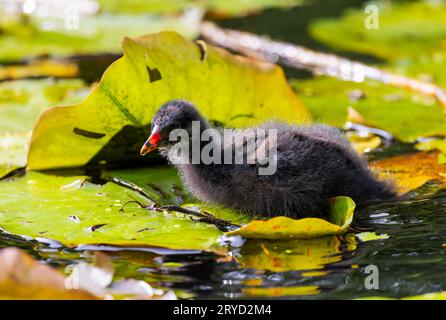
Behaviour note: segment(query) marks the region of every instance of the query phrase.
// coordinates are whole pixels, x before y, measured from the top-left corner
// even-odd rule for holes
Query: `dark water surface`
[[[233,259],[224,259],[213,254],[162,250],[143,251],[133,250],[107,252],[113,259],[116,269],[116,278],[122,277],[143,279],[155,286],[174,289],[180,297],[215,298],[272,297],[316,299],[320,298],[355,298],[369,296],[401,297],[446,290],[446,190],[439,190],[433,182],[414,192],[409,200],[388,204],[381,204],[357,212],[353,227],[357,231],[365,230],[388,235],[387,239],[364,242],[357,241],[352,234],[340,237],[302,241],[284,242],[259,241],[246,243],[241,247],[234,247],[232,252]],[[316,1],[314,6],[299,7],[289,10],[273,9],[251,16],[218,22],[221,26],[261,33],[265,33],[274,38],[300,44],[323,51],[331,51],[311,38],[306,32],[308,21],[317,17],[336,17],[347,7],[361,5],[362,1]],[[61,269],[75,261],[91,259],[91,251],[56,248],[43,244],[25,241],[0,233],[0,247],[20,246],[37,258]],[[411,147],[394,142],[384,150],[379,150],[370,155],[371,160],[412,151]],[[379,290],[369,290],[365,288],[366,275],[363,269],[368,265],[376,265],[379,271]],[[99,64],[95,80],[93,66],[87,60],[75,58],[84,66],[86,81],[94,81],[101,76],[104,66]],[[369,62],[375,60],[371,57],[354,55],[346,53],[344,55]],[[289,77],[309,76],[304,72],[286,70]],[[107,64],[115,58],[105,57],[103,61]]]

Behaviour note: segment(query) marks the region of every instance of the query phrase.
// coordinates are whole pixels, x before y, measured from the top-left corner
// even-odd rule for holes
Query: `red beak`
[[[142,147],[140,153],[143,156],[157,149],[158,148],[158,144],[160,137],[160,131],[158,127],[159,126],[154,126],[150,136],[149,137]]]

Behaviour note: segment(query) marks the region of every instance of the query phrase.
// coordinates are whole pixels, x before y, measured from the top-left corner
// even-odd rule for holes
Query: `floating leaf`
[[[416,150],[426,151],[439,150],[440,152],[438,155],[437,163],[440,164],[445,164],[446,162],[446,140],[438,138],[432,138],[434,139],[429,139],[419,142],[415,145]]]
[[[360,154],[369,152],[374,149],[375,149],[381,145],[381,138],[377,136],[372,134],[368,134],[362,135],[357,132],[348,131],[346,135],[347,138],[350,142],[353,148]]]
[[[444,35],[446,31],[446,26],[444,22],[446,18],[446,6],[440,2],[414,2],[394,3],[382,1],[372,2],[379,9],[379,30],[364,27],[365,14],[363,9],[348,10],[341,18],[316,20],[310,27],[310,33],[318,40],[335,48],[351,51],[356,51],[375,55],[385,59],[396,59],[400,57],[422,55],[444,47]],[[338,41],[341,37],[343,41]]]
[[[75,102],[79,101],[88,91],[84,91],[85,85],[82,81],[77,79],[69,80],[60,80],[56,81],[48,79],[40,80],[28,80],[6,81],[0,83],[0,179],[13,170],[26,166],[27,148],[31,129],[40,112],[54,103]]]
[[[8,131],[19,132],[30,131],[41,112],[45,109],[56,103],[61,104],[76,103],[82,100],[88,94],[89,89],[82,80],[76,79],[64,79],[58,80],[44,79],[38,80],[24,80],[6,81],[0,83],[0,132]]]
[[[282,216],[275,217],[267,220],[254,220],[238,229],[225,234],[231,236],[236,235],[252,239],[308,239],[328,235],[341,234],[346,230],[352,221],[355,205],[352,199],[348,197],[337,197],[332,199],[330,208],[329,221],[317,218],[312,218],[294,219]]]
[[[443,292],[436,292],[423,294],[421,295],[411,296],[400,298],[400,300],[446,300],[446,291],[441,291]],[[388,297],[374,296],[370,296],[372,297],[367,297],[359,298],[356,300],[396,300],[398,299]]]
[[[446,140],[437,138],[432,138],[434,139],[430,139],[419,142],[415,144],[415,148],[418,150],[423,151],[427,151],[438,150],[442,152],[442,153],[446,153]]]
[[[160,105],[173,98],[185,98],[196,104],[205,116],[230,126],[241,126],[257,124],[258,122],[276,117],[294,123],[309,120],[309,115],[287,83],[282,70],[276,66],[232,55],[224,50],[202,44],[197,45],[172,32],[165,32],[136,38],[123,38],[124,57],[113,63],[105,73],[100,83],[85,101],[78,105],[67,107],[55,107],[45,111],[39,119],[34,128],[29,152],[28,165],[30,169],[42,169],[83,166],[91,161],[97,163],[106,162],[111,163],[134,162],[141,161],[139,150],[147,135],[147,127],[154,113]]]
[[[398,139],[405,142],[414,142],[419,136],[427,136],[446,135],[446,120],[442,107],[432,98],[410,91],[371,81],[361,83],[347,82],[332,78],[319,77],[308,80],[291,82],[296,89],[305,105],[309,110],[315,120],[337,126],[344,126],[349,116],[349,109],[353,108],[361,117],[361,124],[382,129],[391,133]],[[360,90],[363,96],[359,99],[351,97],[351,91]]]
[[[331,47],[351,52],[359,52],[370,55],[374,55],[386,61],[385,68],[401,74],[417,77],[428,82],[434,82],[443,87],[446,83],[446,56],[444,50],[444,35],[446,31],[446,6],[445,2],[419,1],[414,2],[406,1],[398,3],[386,1],[374,1],[373,3],[379,10],[379,29],[369,28],[364,27],[366,16],[363,9],[351,9],[346,11],[342,17],[334,19],[323,19],[312,22],[310,26],[310,34],[318,40]]]
[[[438,292],[422,294],[422,295],[413,296],[402,298],[402,300],[446,300],[446,291],[441,291],[443,292]]]
[[[46,60],[44,61],[34,62],[27,65],[16,65],[0,66],[0,80],[8,80],[24,78],[49,76],[54,77],[73,77],[77,76],[79,71],[77,65],[73,63],[52,61],[50,60]]]
[[[382,178],[392,180],[394,181],[400,194],[403,194],[420,187],[430,180],[435,180],[443,184],[445,183],[446,171],[446,165],[438,164],[438,158],[439,152],[420,152],[387,158],[387,159],[380,160],[371,164],[371,167],[377,171]]]
[[[133,202],[126,204],[126,202],[136,200],[144,204],[151,204],[148,200],[133,191],[110,182],[100,185],[88,181],[87,177],[47,174],[28,171],[26,175],[0,181],[0,228],[12,234],[26,236],[35,239],[46,238],[55,240],[70,248],[83,244],[103,244],[121,246],[147,246],[191,250],[211,250],[219,251],[218,238],[222,233],[215,226],[191,220],[189,216],[180,213],[151,211],[143,208]],[[136,169],[134,175],[139,174],[156,185],[158,176],[156,167],[146,169]],[[168,184],[167,179],[170,175],[166,175],[163,183]]]
[[[191,6],[199,7],[222,15],[244,15],[248,13],[266,8],[279,7],[289,7],[301,4],[303,0],[252,0],[236,1],[214,0],[203,1],[199,0],[185,1],[170,0],[158,1],[132,0],[123,2],[118,0],[99,0],[102,10],[108,12],[119,12],[138,13],[142,12],[169,13],[186,9]]]
[[[376,240],[387,239],[389,238],[389,235],[385,234],[377,234],[374,232],[362,232],[354,235],[359,239],[359,240],[363,242]]]

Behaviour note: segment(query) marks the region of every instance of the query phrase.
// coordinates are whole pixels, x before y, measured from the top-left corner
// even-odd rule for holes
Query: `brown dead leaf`
[[[379,176],[385,179],[389,179],[394,181],[400,194],[403,194],[420,187],[430,180],[435,180],[446,185],[446,165],[438,163],[439,151],[433,151],[431,152],[419,152],[411,154],[397,156],[382,160],[377,161],[371,164],[371,168],[376,171],[377,171]]]
[[[0,250],[0,299],[31,299],[35,300],[46,299],[61,299],[59,300],[74,299],[90,300],[97,298],[83,290],[69,289],[65,288],[65,277],[60,273],[54,269],[46,265],[41,264],[35,260],[28,254],[21,250],[16,248],[8,248]]]

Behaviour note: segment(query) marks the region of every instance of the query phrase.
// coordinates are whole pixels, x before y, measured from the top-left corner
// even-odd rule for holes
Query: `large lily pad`
[[[157,212],[143,209],[134,203],[124,204],[135,199],[146,205],[151,202],[133,191],[113,183],[106,183],[102,185],[90,183],[84,175],[69,176],[39,173],[30,171],[24,176],[7,179],[0,181],[0,228],[12,234],[30,237],[34,239],[49,238],[71,247],[83,244],[104,244],[122,246],[147,246],[162,247],[174,249],[209,250],[218,244],[217,238],[223,233],[214,226],[195,222],[183,214]],[[158,184],[156,169],[139,170],[139,174],[150,180],[151,174],[155,172],[153,183]],[[168,177],[164,178],[166,184]]]
[[[252,239],[306,239],[343,233],[349,226],[353,218],[355,204],[351,198],[347,197],[337,197],[332,199],[328,221],[320,218],[305,218],[296,220],[288,217],[280,216],[272,218],[268,220],[255,220],[244,226],[236,230],[226,233],[231,236],[236,235]]]
[[[260,121],[275,118],[297,123],[308,120],[310,116],[287,83],[282,70],[276,66],[232,55],[225,51],[211,46],[198,45],[172,32],[164,32],[135,38],[123,38],[124,57],[115,62],[105,73],[100,83],[83,103],[75,106],[50,108],[43,113],[34,127],[29,153],[28,166],[32,169],[42,169],[83,166],[91,161],[98,162],[116,162],[135,161],[139,159],[138,150],[146,137],[147,128],[156,109],[163,103],[172,98],[185,98],[195,103],[206,117],[231,126],[244,126],[256,124]]]

